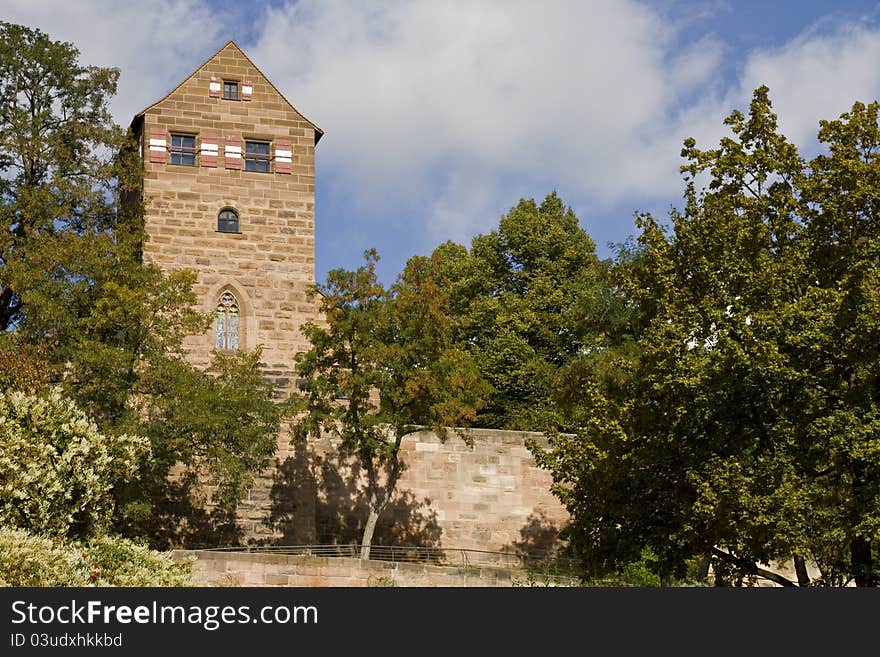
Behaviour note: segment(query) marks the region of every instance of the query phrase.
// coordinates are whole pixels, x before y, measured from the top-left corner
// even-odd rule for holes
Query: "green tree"
[[[78,52],[71,44],[51,41],[43,32],[3,22],[0,26],[0,237],[0,330],[6,330],[22,319],[33,277],[57,278],[64,275],[61,264],[38,273],[33,270],[32,257],[50,243],[75,240],[80,236],[105,229],[112,214],[105,193],[112,178],[113,154],[120,144],[121,133],[111,120],[107,104],[116,89],[118,69],[85,67],[78,64]]]
[[[597,318],[603,295],[610,290],[608,263],[601,263],[595,253],[595,246],[572,212],[554,192],[539,205],[532,199],[522,200],[501,219],[497,230],[474,238],[470,250],[448,241],[434,252],[441,258],[441,275],[448,281],[455,336],[464,344],[495,391],[477,421],[482,426],[527,430],[553,429],[564,423],[555,393],[559,386],[559,372],[583,354],[598,346],[602,339],[587,318]]]
[[[136,145],[110,118],[106,105],[115,92],[116,70],[81,66],[74,45],[55,42],[38,30],[2,23],[0,36],[0,328],[10,331],[0,343],[0,383],[31,393],[49,384],[58,385],[107,435],[140,434],[151,440],[153,459],[124,487],[116,489],[117,528],[133,533],[150,533],[157,542],[160,525],[171,533],[172,519],[199,509],[170,503],[169,499],[206,500],[205,490],[216,490],[211,502],[224,508],[229,519],[234,498],[241,498],[252,474],[273,455],[280,416],[270,387],[261,378],[259,354],[242,354],[233,358],[218,356],[210,373],[196,370],[185,361],[184,337],[207,331],[210,319],[196,310],[195,274],[185,271],[167,273],[142,262],[144,223],[141,184],[143,171]],[[174,482],[168,476],[173,466],[181,465],[187,475]],[[4,355],[20,349],[25,367],[15,358]]]
[[[794,557],[801,584],[807,584],[805,558],[819,564],[822,584],[875,583],[870,547],[878,538],[877,418],[877,246],[872,233],[877,111],[860,105],[838,121],[823,123],[820,138],[830,150],[806,166],[794,146],[779,134],[766,87],[757,89],[747,117],[736,110],[726,121],[732,132],[716,149],[700,151],[693,140],[685,141],[685,209],[671,214],[671,235],[649,216],[640,217],[642,256],[626,277],[624,291],[639,309],[633,323],[640,347],[622,397],[595,382],[582,388],[580,435],[561,439],[538,459],[554,472],[555,490],[573,513],[572,541],[593,567],[619,567],[646,547],[656,554],[660,579],[683,575],[689,559],[709,554],[736,577],[761,574],[784,584],[792,583],[759,565]]]
[[[138,401],[139,420],[131,424],[151,440],[153,457],[130,486],[120,490],[120,498],[126,502],[122,513],[118,514],[117,527],[128,534],[149,536],[153,545],[164,548],[180,545],[234,543],[241,539],[235,514],[237,504],[252,486],[255,473],[265,468],[276,450],[283,408],[274,400],[274,388],[261,373],[260,354],[259,350],[251,353],[217,354],[208,372],[195,369],[181,359],[163,359],[143,371],[134,388]]]
[[[867,105],[857,103],[837,120],[821,121],[818,135],[829,151],[811,160],[802,192],[806,218],[803,257],[811,266],[800,298],[793,308],[789,319],[798,330],[788,335],[789,347],[804,371],[804,407],[815,409],[804,426],[805,471],[811,485],[809,503],[815,509],[809,529],[810,548],[826,579],[837,584],[852,578],[858,586],[877,586],[880,570],[875,555],[880,537],[880,329],[880,222],[877,207],[880,179],[880,133],[877,101]]]
[[[364,525],[361,558],[369,558],[370,546],[377,521],[392,496],[404,465],[399,456],[404,436],[428,426],[444,440],[450,427],[467,440],[463,426],[473,421],[489,390],[469,355],[452,338],[449,301],[439,275],[442,263],[439,255],[411,259],[393,287],[386,291],[376,278],[375,265],[378,257],[374,251],[365,252],[365,264],[354,271],[336,269],[329,272],[326,283],[315,287],[324,321],[304,325],[302,330],[311,342],[311,350],[297,355],[297,372],[302,379],[299,406],[305,413],[295,429],[298,439],[327,433],[339,439],[342,452],[355,455],[366,476],[365,489],[369,511]]]

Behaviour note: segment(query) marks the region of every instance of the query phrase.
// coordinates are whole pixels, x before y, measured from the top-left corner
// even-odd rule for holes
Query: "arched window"
[[[239,305],[231,292],[225,291],[221,297],[216,310],[215,319],[215,348],[219,350],[237,350],[239,345]]]
[[[225,208],[219,212],[218,219],[217,230],[220,232],[228,232],[235,233],[239,232],[239,216],[235,210],[229,208]]]

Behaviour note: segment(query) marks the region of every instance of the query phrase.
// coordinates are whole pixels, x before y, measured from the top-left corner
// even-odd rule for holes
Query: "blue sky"
[[[871,101],[880,95],[880,3],[860,0],[814,1],[633,0],[520,2],[515,0],[474,2],[314,0],[255,2],[231,0],[149,0],[139,3],[116,0],[0,0],[0,18],[36,27],[79,46],[84,62],[121,67],[120,91],[112,106],[117,121],[126,124],[135,112],[160,97],[232,37],[294,104],[327,133],[317,148],[317,273],[321,279],[331,267],[356,267],[365,248],[376,247],[382,257],[380,275],[389,283],[410,255],[427,253],[447,238],[467,244],[474,235],[493,229],[501,216],[523,196],[538,199],[554,189],[571,205],[605,257],[609,242],[620,242],[634,232],[632,213],[646,210],[662,215],[680,200],[679,153],[682,140],[690,135],[707,147],[724,135],[722,120],[734,107],[745,107],[755,86],[767,83],[784,132],[808,155],[816,151],[815,134],[819,119],[836,117],[856,100]]]

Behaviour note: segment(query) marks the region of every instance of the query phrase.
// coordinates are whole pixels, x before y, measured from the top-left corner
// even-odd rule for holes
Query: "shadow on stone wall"
[[[195,548],[225,546],[237,546],[243,544],[243,532],[237,521],[235,509],[216,507],[205,508],[201,500],[194,500],[191,490],[184,484],[172,482],[165,488],[165,494],[160,498],[153,500],[153,514],[142,523],[137,523],[128,529],[136,534],[149,536],[151,547],[161,550],[180,548]]]
[[[561,555],[564,544],[559,535],[559,528],[547,516],[542,510],[528,516],[526,524],[520,530],[521,539],[504,548],[522,556],[529,562],[547,562],[555,559]]]
[[[296,445],[294,455],[276,463],[276,469],[270,494],[271,510],[268,521],[274,531],[282,535],[275,543],[281,545],[298,545],[355,544],[360,543],[367,514],[367,502],[364,492],[359,488],[360,470],[355,460],[335,455],[322,455],[311,452],[306,445]],[[373,545],[405,545],[428,548],[440,548],[442,530],[438,524],[436,512],[431,508],[429,499],[418,500],[410,491],[397,490],[381,515],[373,539]]]

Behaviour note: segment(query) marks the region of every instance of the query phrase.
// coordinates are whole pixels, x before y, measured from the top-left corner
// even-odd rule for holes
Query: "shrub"
[[[173,560],[169,554],[154,551],[125,539],[107,536],[97,537],[86,543],[76,542],[64,543],[58,540],[30,534],[22,529],[0,529],[0,586],[62,587],[71,586],[192,586],[191,562],[180,563]]]
[[[105,536],[92,539],[84,549],[90,563],[97,567],[98,576],[93,579],[97,585],[120,586],[192,586],[191,574],[192,562],[181,563],[174,560],[169,553],[156,551],[121,538]]]
[[[0,390],[0,525],[28,530],[34,534],[83,538],[101,533],[108,524],[113,510],[111,491],[114,482],[132,477],[140,461],[149,451],[149,443],[144,437],[103,435],[70,400],[65,399],[56,388],[42,396],[33,396],[18,392]]]
[[[8,586],[32,586],[37,587],[60,586],[84,586],[89,584],[88,564],[81,556],[80,552],[55,540],[32,535],[22,530],[5,528],[0,530],[0,575]]]

